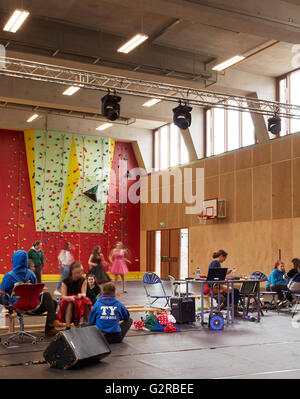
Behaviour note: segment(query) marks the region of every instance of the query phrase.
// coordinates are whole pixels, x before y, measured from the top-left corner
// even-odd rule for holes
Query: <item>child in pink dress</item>
[[[123,293],[127,293],[126,289],[125,288],[125,275],[128,274],[128,269],[127,264],[128,264],[132,263],[127,259],[126,255],[126,251],[124,249],[122,242],[118,242],[115,247],[111,252],[109,258],[109,259],[111,263],[110,272],[115,275],[114,282],[114,283],[117,288],[118,275],[120,275],[122,282]]]

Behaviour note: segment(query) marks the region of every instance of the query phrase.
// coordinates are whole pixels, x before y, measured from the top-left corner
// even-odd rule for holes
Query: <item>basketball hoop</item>
[[[199,223],[201,224],[205,224],[207,219],[208,219],[207,215],[202,212],[198,215],[197,215]]]

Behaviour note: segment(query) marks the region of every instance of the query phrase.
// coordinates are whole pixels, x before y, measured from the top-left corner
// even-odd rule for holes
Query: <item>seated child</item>
[[[87,277],[87,284],[86,297],[89,298],[92,304],[93,306],[98,298],[98,297],[101,292],[101,290],[98,284],[96,284],[96,279],[94,274],[89,274]]]
[[[127,309],[116,297],[116,290],[115,286],[111,281],[102,285],[102,294],[92,308],[89,318],[89,324],[97,326],[99,330],[103,333],[108,343],[118,343],[122,341],[133,322]]]

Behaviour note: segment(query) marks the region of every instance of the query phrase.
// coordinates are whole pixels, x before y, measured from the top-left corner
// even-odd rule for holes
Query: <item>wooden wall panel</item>
[[[293,223],[292,219],[285,219],[281,220],[272,220],[272,228],[270,238],[271,247],[272,251],[272,267],[275,262],[279,257],[279,249],[281,249],[281,253],[282,259],[288,267],[288,271],[291,267],[291,259],[297,255],[293,255],[293,244],[292,240],[293,234]],[[300,250],[298,253],[300,254]]]
[[[293,196],[292,198],[293,202],[293,217],[299,217],[300,215],[300,164],[300,158],[297,158],[293,160],[293,174],[292,172],[293,179]]]
[[[254,167],[257,166],[270,163],[271,161],[271,147],[270,143],[267,143],[267,144],[255,146],[253,148],[253,165]]]
[[[283,258],[288,265],[292,257],[300,257],[300,133],[282,138],[274,139],[268,143],[259,145],[192,163],[190,167],[194,170],[205,165],[204,199],[216,197],[227,199],[227,218],[223,220],[214,220],[201,224],[196,215],[185,215],[186,204],[161,204],[150,204],[141,207],[142,214],[141,225],[145,230],[160,230],[159,222],[165,219],[167,223],[165,228],[174,228],[189,227],[189,275],[195,275],[195,268],[199,264],[201,272],[206,272],[213,251],[222,248],[228,251],[230,255],[226,263],[230,266],[236,266],[246,273],[256,269],[261,270],[269,274],[278,256],[278,249],[281,248]],[[192,180],[194,194],[195,192],[195,171]]]
[[[236,169],[241,169],[250,168],[252,165],[252,149],[250,148],[248,149],[242,149],[238,151],[235,153],[236,163]]]
[[[232,172],[234,170],[235,164],[235,153],[229,153],[231,154],[227,154],[221,157],[220,158],[219,169],[220,167],[220,174]]]
[[[236,199],[235,204],[236,202],[236,222],[241,222],[248,221],[252,219],[252,169],[247,169],[245,170],[238,170],[236,173]]]
[[[235,220],[235,184],[234,173],[228,173],[230,174],[225,174],[220,176],[220,198],[225,199],[226,199],[226,212],[227,216],[224,220],[224,222],[234,222]]]
[[[285,161],[273,164],[272,165],[272,218],[277,219],[291,217],[292,215],[292,210],[291,203],[292,199],[291,184],[291,161]]]
[[[219,196],[219,176],[214,176],[216,177],[205,178],[204,185],[204,199],[208,199],[215,198]]]
[[[292,140],[278,139],[280,140],[273,140],[271,143],[271,156],[272,162],[276,162],[284,160],[291,159],[291,148]]]
[[[290,259],[285,258],[287,262],[291,260],[291,259],[295,257],[299,257],[300,259],[300,218],[293,218],[292,221],[292,236],[289,235],[290,238],[292,242],[292,258]]]
[[[205,160],[205,177],[207,177],[214,176],[219,174],[219,157],[213,157]]]
[[[271,218],[271,169],[270,165],[262,165],[253,169],[253,220],[262,220]]]
[[[291,136],[293,151],[293,158],[300,157],[300,135],[298,134],[296,134]]]

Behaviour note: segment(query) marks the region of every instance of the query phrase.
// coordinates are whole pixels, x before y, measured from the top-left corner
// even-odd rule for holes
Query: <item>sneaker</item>
[[[60,291],[56,290],[54,291],[54,295],[62,295]]]
[[[47,331],[45,331],[45,336],[53,336],[58,334],[59,332],[57,329],[53,328]]]
[[[53,327],[65,327],[66,325],[66,323],[60,322],[60,321],[56,319],[53,323],[49,324]]]

